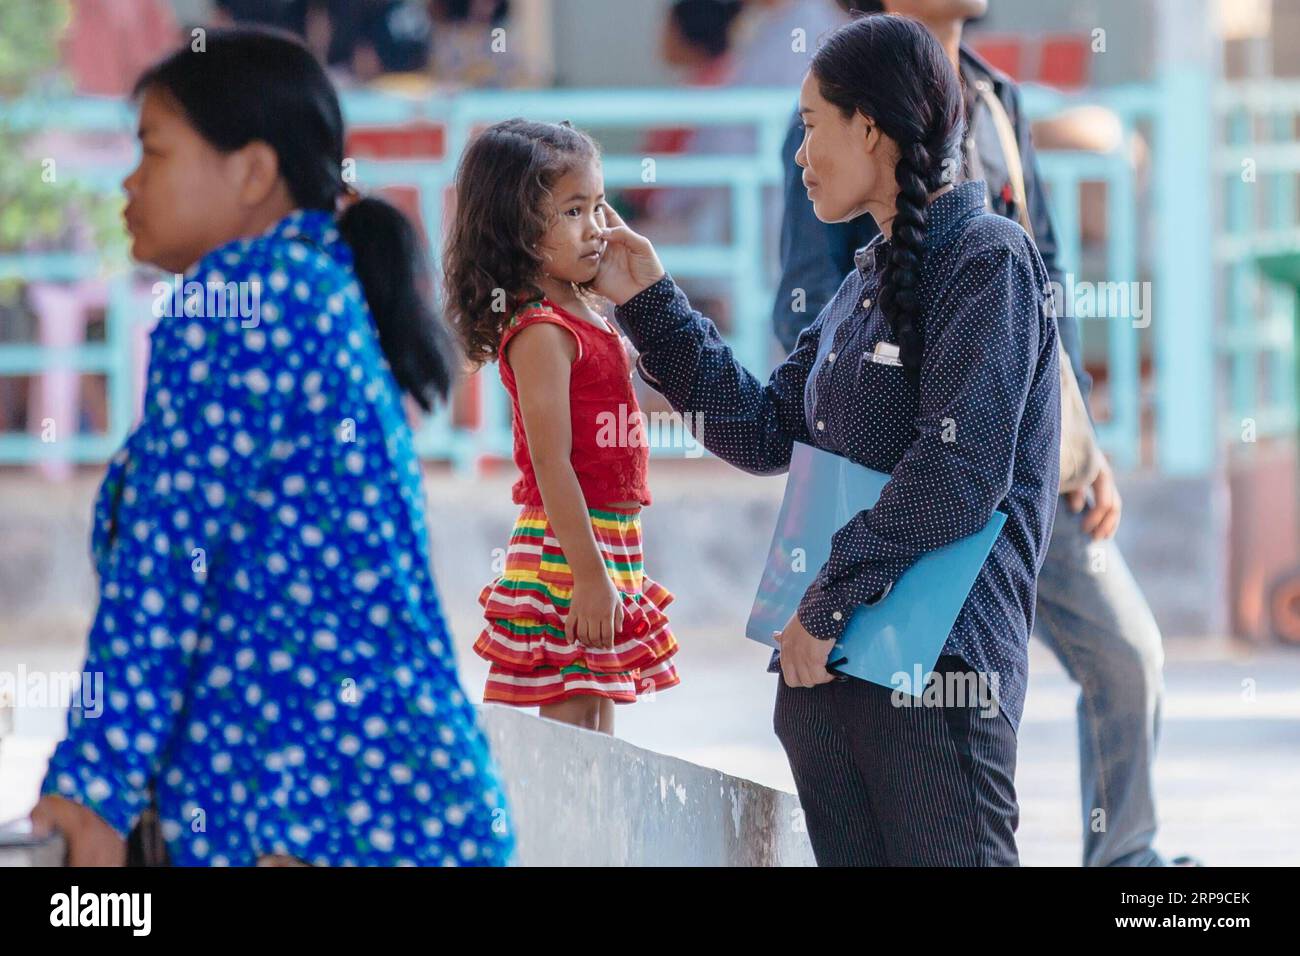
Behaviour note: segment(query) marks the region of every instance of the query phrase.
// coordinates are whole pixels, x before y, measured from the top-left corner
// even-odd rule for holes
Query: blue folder
[[[896,689],[911,688],[914,696],[922,694],[924,677],[932,671],[960,611],[1005,521],[1005,514],[995,511],[982,530],[922,556],[896,580],[882,599],[856,609],[827,661],[845,659],[834,668],[837,672]],[[795,443],[784,497],[768,557],[746,630],[748,638],[775,647],[774,633],[783,631],[805,592],[829,556],[833,535],[859,512],[873,506],[891,476],[856,464],[845,458],[801,443]]]

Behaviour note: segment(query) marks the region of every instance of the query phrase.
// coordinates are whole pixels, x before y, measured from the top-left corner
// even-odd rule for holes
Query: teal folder
[[[914,675],[927,675],[933,668],[962,607],[1005,522],[1005,514],[995,511],[982,530],[922,556],[895,581],[882,600],[857,608],[827,661],[838,661],[836,672],[893,688],[914,687],[918,696],[923,688]],[[773,632],[781,632],[797,609],[803,595],[830,555],[832,536],[860,511],[873,507],[890,476],[856,464],[843,457],[796,442],[773,539],[746,630],[748,638],[775,647]]]

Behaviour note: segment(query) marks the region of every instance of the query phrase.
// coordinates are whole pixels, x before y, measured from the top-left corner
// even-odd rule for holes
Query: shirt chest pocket
[[[884,334],[878,334],[854,345],[853,351],[841,358],[851,360],[854,367],[854,391],[856,400],[878,408],[883,402],[897,407],[907,397],[909,390],[898,346]]]
[[[883,461],[893,462],[902,454],[911,438],[916,405],[916,393],[908,381],[895,344],[883,332],[865,340],[850,353],[841,357],[845,364],[844,372],[848,372],[851,363],[853,379],[851,394],[847,395],[847,414],[857,423],[856,427],[867,435],[878,468]]]
[[[814,413],[809,422],[816,442],[851,457],[865,455],[875,461],[875,449],[884,437],[896,430],[892,419],[907,389],[901,365],[887,364],[897,360],[886,321],[877,308],[868,308],[866,316],[859,315],[840,325],[820,362],[808,396],[814,399],[810,407]],[[882,361],[872,361],[877,354]]]

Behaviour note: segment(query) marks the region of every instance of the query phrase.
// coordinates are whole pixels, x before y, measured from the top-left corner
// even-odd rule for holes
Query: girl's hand
[[[780,663],[784,680],[789,687],[808,688],[832,681],[835,677],[826,670],[826,663],[835,644],[834,640],[823,640],[812,635],[801,625],[796,611],[782,632],[774,635],[780,648]]]
[[[602,238],[606,243],[596,276],[591,285],[593,291],[620,306],[665,275],[665,271],[651,243],[646,238],[631,230],[612,207],[606,205],[606,220],[611,225],[602,232]]]
[[[624,612],[620,594],[607,574],[602,571],[599,576],[583,577],[575,575],[570,607],[565,623],[565,633],[568,640],[576,640],[588,647],[606,649],[612,648],[617,634],[623,627]]]
[[[126,866],[127,841],[92,810],[80,804],[58,795],[43,795],[30,814],[34,829],[44,834],[58,829],[67,844],[69,866]]]

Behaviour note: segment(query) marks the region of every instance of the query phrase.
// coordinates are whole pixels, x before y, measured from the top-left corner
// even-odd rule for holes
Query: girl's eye
[[[573,207],[566,212],[566,215],[572,216],[581,214],[581,207]]]

